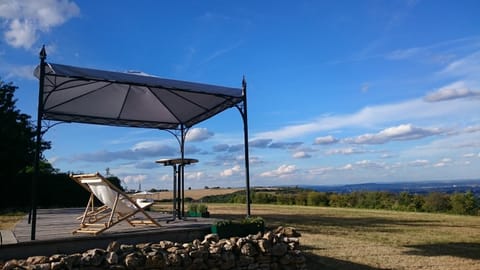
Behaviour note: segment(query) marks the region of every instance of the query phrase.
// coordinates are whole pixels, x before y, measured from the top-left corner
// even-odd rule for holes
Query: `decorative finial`
[[[246,89],[247,84],[246,81],[245,76],[244,74],[242,81],[242,85],[243,89]]]
[[[45,48],[45,45],[43,45],[41,50],[39,54],[40,58],[40,59],[45,60],[47,56]]]

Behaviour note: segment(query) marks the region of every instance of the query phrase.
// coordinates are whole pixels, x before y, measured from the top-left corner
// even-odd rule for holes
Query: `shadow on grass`
[[[308,251],[302,251],[306,258],[307,269],[337,270],[381,270],[385,268],[377,268],[370,266],[333,258],[330,257],[320,256]],[[309,248],[304,246],[302,249]]]
[[[465,258],[469,259],[480,260],[480,243],[472,243],[460,242],[458,243],[444,243],[430,244],[414,245],[404,246],[406,247],[415,249],[404,253],[411,255],[430,256],[451,256]]]
[[[357,231],[394,232],[403,229],[392,227],[396,225],[401,226],[417,227],[418,226],[435,226],[435,222],[423,220],[401,219],[393,219],[377,217],[341,217],[331,216],[309,215],[296,214],[294,215],[276,213],[274,214],[262,214],[261,217],[265,219],[267,225],[271,225],[275,226],[282,225],[291,225],[305,230],[305,226],[311,229],[322,225],[322,228],[329,227],[335,227],[351,229]],[[212,215],[212,217],[226,219],[241,219],[245,217],[244,215],[227,214],[229,215]]]

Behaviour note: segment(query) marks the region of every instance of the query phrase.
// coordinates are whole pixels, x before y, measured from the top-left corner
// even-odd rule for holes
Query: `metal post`
[[[251,213],[251,202],[250,187],[249,152],[249,144],[248,137],[249,139],[248,130],[248,124],[247,101],[247,84],[244,76],[242,81],[243,99],[243,110],[241,110],[242,120],[243,118],[244,132],[244,141],[245,163],[246,185],[246,195],[247,213],[247,217],[250,217]]]
[[[45,62],[47,54],[46,53],[45,46],[43,46],[39,54],[40,60],[40,71],[39,82],[38,105],[37,117],[36,136],[36,147],[34,165],[34,173],[32,181],[31,210],[31,240],[35,240],[36,226],[37,204],[37,187],[39,179],[39,167],[41,152],[41,131],[42,127],[43,105],[43,94],[44,90],[45,70]]]
[[[176,164],[172,164],[173,172],[173,196],[172,200],[173,204],[172,213],[172,220],[175,220],[176,216],[176,189],[177,173]]]
[[[185,156],[185,148],[184,150],[186,136],[185,127],[182,123],[181,128],[181,141],[180,145],[181,155],[181,162],[179,166],[180,168],[181,180],[181,184],[179,180],[179,186],[181,186],[181,218],[184,218],[184,192],[184,172],[185,160],[184,162]]]

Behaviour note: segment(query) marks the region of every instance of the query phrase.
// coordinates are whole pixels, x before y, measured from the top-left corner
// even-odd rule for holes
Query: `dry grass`
[[[302,232],[301,244],[308,257],[309,269],[480,269],[480,217],[457,216],[453,215],[400,212],[333,208],[268,205],[252,205],[252,215],[261,216],[266,220],[267,226],[272,227],[280,225],[294,226]],[[245,216],[246,210],[245,205],[221,204],[208,204],[209,210],[214,218],[241,218]]]
[[[0,214],[0,229],[3,230],[12,230],[15,226],[25,215],[26,214],[21,212],[18,212],[14,213]]]
[[[205,189],[185,190],[184,192],[185,198],[191,198],[194,200],[198,200],[206,196],[210,196],[230,194],[244,189],[228,188],[221,188],[217,189]],[[164,191],[158,192],[152,194],[142,195],[132,195],[132,197],[137,198],[145,198],[157,200],[171,200],[173,196],[172,191]]]

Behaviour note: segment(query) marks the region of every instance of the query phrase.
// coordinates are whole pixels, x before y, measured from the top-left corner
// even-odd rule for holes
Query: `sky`
[[[480,179],[480,1],[302,1],[83,1],[61,0],[0,0],[0,79],[18,86],[16,107],[36,120],[38,81],[33,75],[42,45],[46,46],[47,62],[114,71],[140,71],[160,77],[240,88],[243,76],[247,80],[250,147],[250,181],[252,186],[297,185],[338,185],[359,183],[470,179]],[[158,159],[179,157],[179,146],[174,136],[162,130],[65,123],[51,127],[43,138],[53,145],[44,155],[53,166],[63,172],[109,172],[121,179],[124,186],[130,189],[172,188],[172,169],[155,163]],[[187,134],[186,157],[199,159],[198,163],[185,168],[185,186],[193,188],[216,187],[243,187],[245,183],[242,119],[237,109],[232,108],[193,127]]]

